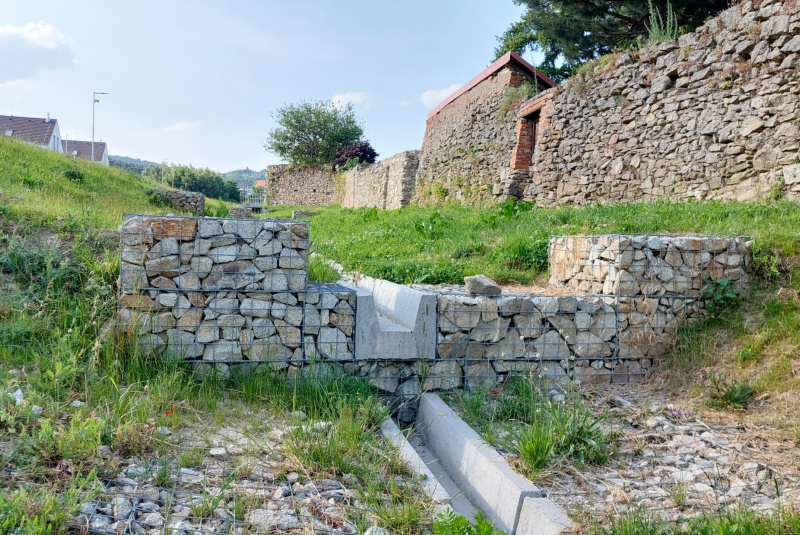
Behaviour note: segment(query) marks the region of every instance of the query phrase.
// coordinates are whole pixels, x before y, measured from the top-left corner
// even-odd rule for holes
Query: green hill
[[[150,180],[121,170],[47,151],[7,137],[0,137],[0,217],[14,219],[26,218],[38,224],[49,225],[65,220],[76,220],[95,228],[116,228],[121,222],[122,212],[143,213],[163,213],[169,210],[149,201],[148,190],[162,187]]]
[[[257,171],[248,168],[241,170],[236,170],[225,173],[222,174],[223,178],[232,180],[240,186],[244,186],[248,187],[253,186],[256,181],[264,178],[266,173],[266,169],[259,171]]]

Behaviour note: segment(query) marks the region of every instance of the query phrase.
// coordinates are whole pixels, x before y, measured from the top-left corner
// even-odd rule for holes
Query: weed
[[[499,113],[501,118],[506,117],[511,109],[525,101],[535,96],[540,92],[536,82],[526,81],[519,85],[509,87],[505,92],[500,106]]]
[[[180,467],[184,468],[200,466],[202,462],[205,451],[202,447],[195,446],[189,450],[186,450],[181,453],[180,460]]]
[[[707,406],[714,408],[729,408],[746,409],[748,405],[756,393],[756,388],[748,381],[727,381],[723,373],[719,373],[709,372],[707,389],[709,398],[706,402]]]
[[[79,183],[83,183],[85,179],[85,175],[83,171],[79,169],[67,169],[64,173],[64,177],[73,182]]]
[[[673,40],[677,38],[679,29],[677,15],[674,10],[671,3],[667,0],[666,5],[666,17],[663,19],[658,9],[654,7],[652,0],[648,0],[649,18],[649,24],[645,23],[649,36],[649,43],[652,44],[666,40]]]
[[[155,476],[155,484],[160,487],[166,487],[170,482],[170,472],[171,464],[169,458],[163,456],[159,461],[157,470]]]
[[[494,522],[487,520],[480,511],[475,514],[473,525],[465,517],[458,515],[452,510],[448,510],[439,514],[434,524],[433,531],[434,535],[505,535],[505,531],[499,531],[494,529]]]
[[[519,456],[529,469],[535,472],[549,464],[554,454],[555,440],[554,430],[549,420],[544,418],[539,422],[535,422],[531,425],[515,429],[509,426],[505,428],[507,433],[506,437],[500,441],[500,445],[509,451]]]
[[[702,299],[704,300],[709,313],[714,316],[728,308],[737,302],[739,296],[728,279],[706,279],[704,281],[705,287],[702,293]]]
[[[678,507],[683,507],[686,503],[688,495],[687,492],[687,485],[681,482],[673,486],[670,492],[670,497],[674,504]]]
[[[523,213],[528,212],[534,209],[535,205],[535,201],[527,201],[511,198],[498,205],[496,212],[499,215],[503,217],[518,217]]]
[[[309,257],[308,270],[308,280],[315,282],[325,282],[330,283],[338,281],[341,277],[338,271],[319,256],[314,255]]]
[[[603,421],[603,417],[595,418],[584,404],[574,399],[564,404],[550,403],[549,412],[549,421],[555,436],[555,453],[569,457],[581,464],[588,463],[604,463],[608,457],[608,446],[609,438],[599,425]]]

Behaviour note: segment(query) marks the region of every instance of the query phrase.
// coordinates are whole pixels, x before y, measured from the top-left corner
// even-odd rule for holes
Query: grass
[[[781,511],[769,514],[760,514],[748,509],[724,509],[719,512],[709,512],[692,519],[683,520],[676,522],[667,522],[652,514],[639,510],[630,512],[609,521],[607,527],[597,523],[584,531],[585,535],[676,535],[682,533],[690,533],[698,535],[792,535],[800,532],[800,516],[791,512]]]
[[[570,462],[580,466],[587,463],[602,464],[609,458],[611,437],[600,427],[603,417],[594,417],[578,396],[570,395],[565,402],[553,402],[543,389],[538,380],[532,377],[513,377],[505,384],[502,392],[483,389],[460,393],[449,393],[448,398],[468,424],[479,430],[485,440],[516,455],[522,464],[520,468],[528,477],[535,479],[563,462]]]
[[[770,203],[702,202],[615,203],[583,207],[539,208],[528,211],[514,211],[497,207],[478,208],[458,205],[439,207],[406,207],[398,210],[373,212],[367,209],[344,209],[334,206],[313,208],[319,213],[311,218],[311,236],[318,253],[341,264],[347,269],[401,283],[463,283],[463,277],[481,273],[501,282],[531,283],[543,277],[547,267],[547,246],[550,235],[623,233],[694,233],[714,235],[751,235],[755,237],[756,259],[759,269],[776,273],[782,267],[776,263],[776,254],[787,264],[800,257],[800,242],[796,229],[800,227],[800,204],[784,200]]]
[[[125,337],[102,337],[103,324],[115,313],[115,283],[120,265],[116,259],[117,242],[90,231],[63,234],[64,242],[51,243],[31,224],[16,225],[17,234],[0,236],[0,357],[0,433],[4,438],[0,456],[1,466],[13,470],[0,472],[0,534],[22,525],[24,533],[59,533],[82,504],[100,492],[102,479],[118,477],[118,465],[100,460],[98,447],[107,446],[118,455],[153,460],[152,475],[159,484],[170,485],[170,458],[176,467],[196,467],[202,464],[206,447],[180,447],[156,430],[163,425],[174,431],[199,422],[226,420],[219,403],[225,400],[226,414],[246,411],[256,414],[265,410],[276,415],[291,411],[304,411],[311,421],[332,422],[322,435],[295,433],[287,440],[288,459],[305,474],[355,475],[357,488],[369,512],[353,509],[351,519],[365,530],[377,518],[394,533],[419,533],[432,523],[432,510],[418,482],[409,477],[395,450],[382,441],[375,426],[387,415],[370,384],[327,366],[322,373],[291,382],[269,371],[236,377],[224,384],[215,377],[195,379],[189,366],[176,362],[142,356]],[[221,494],[208,493],[196,510],[206,516],[218,505]],[[244,465],[236,468],[237,478],[254,468]],[[18,405],[12,394],[19,389],[24,399]]]
[[[143,213],[165,213],[174,209],[160,206],[148,198],[147,189],[164,188],[159,184],[137,175],[133,175],[119,169],[105,166],[47,151],[7,137],[1,137],[0,142],[0,213],[3,217],[16,220],[27,219],[39,225],[45,225],[55,228],[80,229],[81,225],[97,229],[114,229],[121,223],[122,212]]]

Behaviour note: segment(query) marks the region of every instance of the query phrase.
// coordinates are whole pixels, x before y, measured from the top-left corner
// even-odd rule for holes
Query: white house
[[[62,153],[63,149],[61,136],[57,119],[51,119],[48,113],[47,118],[35,118],[0,115],[0,135],[10,136],[55,152]]]

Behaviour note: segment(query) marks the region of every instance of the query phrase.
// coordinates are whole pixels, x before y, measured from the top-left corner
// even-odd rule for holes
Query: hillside
[[[95,228],[115,228],[120,224],[122,212],[161,213],[166,209],[153,204],[148,198],[147,189],[162,187],[147,179],[112,167],[108,167],[44,150],[3,136],[0,140],[0,213],[5,218],[16,220],[26,218],[38,224],[51,225],[58,220],[76,220]]]
[[[259,171],[252,170],[248,168],[241,170],[236,170],[221,174],[223,178],[232,180],[238,184],[236,185],[249,187],[253,185],[256,181],[265,178],[266,169]]]

